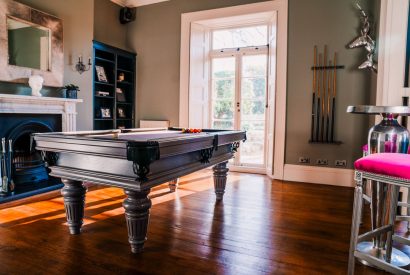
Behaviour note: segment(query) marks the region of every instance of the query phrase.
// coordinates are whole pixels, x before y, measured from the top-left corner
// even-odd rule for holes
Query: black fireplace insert
[[[34,195],[56,189],[61,187],[60,180],[49,176],[49,171],[44,160],[40,152],[35,150],[32,145],[31,135],[34,133],[39,133],[61,131],[61,115],[53,114],[0,114],[0,132],[1,146],[0,170],[1,174],[0,187],[0,203],[6,202]]]

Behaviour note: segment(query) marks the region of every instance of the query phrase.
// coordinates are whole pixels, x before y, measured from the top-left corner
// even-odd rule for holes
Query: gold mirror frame
[[[64,62],[63,41],[63,25],[62,20],[53,16],[37,10],[25,5],[9,0],[2,0],[0,3],[0,81],[4,81],[20,83],[28,83],[28,78],[32,75],[41,75],[44,79],[44,85],[48,86],[61,87],[63,84]],[[8,64],[8,48],[7,17],[11,17],[15,19],[33,23],[51,30],[51,54],[50,71],[44,71],[36,69],[21,67]]]

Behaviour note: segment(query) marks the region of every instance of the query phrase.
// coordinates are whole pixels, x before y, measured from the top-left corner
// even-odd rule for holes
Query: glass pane
[[[235,93],[235,75],[236,63],[234,57],[228,57],[226,58],[214,58],[212,61],[212,86],[211,101],[212,107],[211,112],[211,128],[222,129],[234,129]]]
[[[243,78],[242,81],[242,99],[247,98],[257,100],[265,100],[266,98],[266,78]]]
[[[225,121],[219,120],[217,121],[213,121],[212,128],[216,129],[220,129],[231,130],[234,128],[233,120],[231,121]]]
[[[234,78],[235,76],[235,58],[233,57],[229,57],[225,58],[214,58],[212,61],[212,77],[213,79],[218,78]]]
[[[247,141],[241,144],[240,151],[240,163],[245,164],[264,165],[264,143],[265,139],[264,134],[264,130],[257,131],[247,131]],[[256,126],[252,126],[249,128],[261,128]]]
[[[218,101],[213,101],[213,119],[225,119],[223,120],[229,119],[233,119],[234,117],[234,104],[232,100],[216,100]]]
[[[234,48],[243,47],[268,45],[267,29],[267,25],[262,26],[257,26],[241,28],[220,30],[217,30],[212,33],[213,37],[213,43],[212,48],[215,49]]]
[[[244,122],[247,120],[264,120],[265,118],[265,111],[266,107],[265,105],[265,101],[264,101],[263,101],[243,100],[245,101],[242,101],[241,113],[242,121]]]
[[[212,98],[215,99],[230,99],[234,98],[235,90],[235,83],[234,79],[217,79],[213,81],[213,91]]]
[[[249,164],[262,165],[264,164],[265,128],[265,121],[242,121],[242,129],[247,131],[247,141],[241,146],[240,151],[240,162],[245,164]]]
[[[245,77],[258,77],[256,76],[266,77],[267,73],[267,55],[254,55],[252,56],[244,56],[242,60],[243,64],[242,76]]]
[[[247,141],[240,147],[240,163],[259,166],[264,164],[265,128],[266,96],[266,81],[267,55],[256,55],[252,56],[244,56],[242,60],[242,73],[243,77],[241,83],[241,129],[246,130],[247,132]]]

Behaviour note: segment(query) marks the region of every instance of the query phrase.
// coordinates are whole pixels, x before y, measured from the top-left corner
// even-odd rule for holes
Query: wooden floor
[[[211,173],[206,171],[183,178],[176,193],[169,193],[166,185],[154,189],[151,195],[153,200],[148,237],[144,253],[136,255],[130,253],[125,222],[121,205],[124,197],[122,190],[113,188],[90,189],[87,195],[86,219],[82,235],[70,236],[65,221],[63,202],[61,197],[0,210],[0,274],[189,274],[346,274],[353,195],[353,189],[309,184],[272,181],[266,177],[248,174],[230,173],[223,203],[215,203]],[[380,274],[375,270],[357,264],[357,274]]]

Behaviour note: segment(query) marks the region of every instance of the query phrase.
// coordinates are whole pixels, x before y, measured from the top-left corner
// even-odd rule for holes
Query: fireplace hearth
[[[41,152],[35,150],[32,145],[31,136],[34,133],[69,131],[76,131],[76,104],[83,101],[75,99],[24,96],[16,95],[0,94],[0,142],[0,164],[1,171],[0,184],[0,204],[62,188],[61,180],[49,176],[49,170]]]

